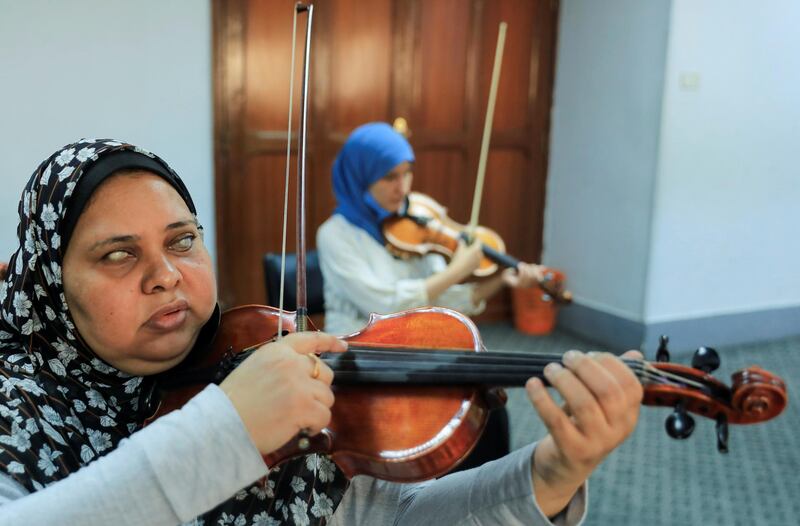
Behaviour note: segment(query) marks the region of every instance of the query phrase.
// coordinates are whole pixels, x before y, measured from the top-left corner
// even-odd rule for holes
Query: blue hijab
[[[396,166],[404,162],[413,162],[415,158],[412,148],[406,139],[389,125],[381,122],[373,122],[361,126],[352,132],[339,153],[333,165],[333,188],[337,201],[337,206],[334,213],[342,215],[351,223],[367,232],[383,246],[384,240],[381,229],[381,224],[391,213],[380,206],[369,192],[369,187],[384,176]]]

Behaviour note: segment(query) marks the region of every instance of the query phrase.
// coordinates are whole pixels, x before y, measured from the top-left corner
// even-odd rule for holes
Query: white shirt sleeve
[[[427,304],[427,294],[425,288],[425,278],[420,276],[397,276],[393,279],[385,273],[385,269],[392,266],[393,259],[382,245],[356,227],[352,227],[342,216],[333,216],[334,221],[329,221],[318,230],[317,243],[326,290],[331,289],[340,294],[345,294],[359,310],[364,317],[372,312],[390,313]]]
[[[535,500],[531,480],[531,459],[536,444],[532,444],[497,460],[474,469],[449,475],[434,481],[415,484],[399,484],[362,476],[355,476],[348,491],[333,517],[331,526],[360,525],[394,525],[435,526],[452,525],[493,526],[574,526],[582,523],[586,515],[587,494],[585,484],[576,494],[565,509],[551,522],[543,513]]]
[[[119,526],[157,525],[174,526],[179,523],[190,521],[229,498],[242,488],[267,474],[267,468],[228,397],[216,385],[210,385],[192,399],[181,409],[164,416],[120,443],[118,448],[67,477],[31,494],[9,477],[0,477],[0,525],[65,525],[96,526],[112,524]]]
[[[451,286],[437,298],[434,304],[438,306],[446,307],[460,312],[469,316],[480,314],[485,309],[486,303],[484,299],[477,305],[473,303],[472,298],[476,283],[464,283]],[[428,266],[430,275],[443,271],[447,264],[444,258],[438,254],[428,254],[424,259],[427,266]]]
[[[62,480],[31,494],[8,476],[0,476],[0,525],[63,525],[98,526],[112,524],[119,526],[194,524],[194,518],[211,509],[268,472],[267,468],[229,400],[217,386],[212,385],[197,395],[180,410],[166,415],[121,443],[117,449]],[[399,484],[362,476],[355,477],[331,520],[331,526],[360,525],[424,525],[465,524],[477,526],[556,525],[572,526],[582,522],[586,509],[586,489],[582,488],[552,524],[536,505],[530,478],[532,445],[475,469],[446,476],[438,480],[417,484]]]

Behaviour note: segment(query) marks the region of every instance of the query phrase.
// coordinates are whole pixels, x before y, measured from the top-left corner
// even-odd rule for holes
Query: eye
[[[179,238],[172,243],[172,248],[178,251],[183,252],[190,250],[192,247],[196,238],[196,234],[188,234]]]
[[[134,256],[131,253],[125,250],[116,250],[107,254],[102,258],[109,263],[121,263],[125,261],[129,258]]]

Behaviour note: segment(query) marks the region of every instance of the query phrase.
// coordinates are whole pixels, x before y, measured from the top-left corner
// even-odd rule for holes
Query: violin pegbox
[[[695,428],[695,419],[686,411],[686,402],[682,399],[675,404],[673,412],[668,416],[665,422],[665,430],[672,439],[683,440],[691,436]],[[692,359],[692,367],[706,373],[710,373],[717,369],[721,362],[716,350],[709,347],[700,347],[694,353]],[[727,416],[721,411],[716,418],[717,438],[717,450],[723,453],[728,453],[728,429]],[[659,345],[656,355],[656,361],[662,363],[668,363],[670,359],[670,353],[668,348],[669,340],[668,335],[660,335],[659,340]]]
[[[670,438],[687,439],[696,427],[691,413],[715,420],[716,428],[717,449],[723,453],[728,452],[729,424],[753,424],[773,418],[782,412],[787,402],[786,386],[780,378],[758,367],[751,367],[738,371],[732,375],[732,383],[729,387],[710,374],[720,366],[720,356],[714,348],[701,347],[694,353],[690,367],[669,362],[670,356],[668,347],[669,337],[661,335],[655,362],[641,364],[637,372],[645,388],[643,403],[652,406],[673,407],[673,412],[666,418],[665,429]]]

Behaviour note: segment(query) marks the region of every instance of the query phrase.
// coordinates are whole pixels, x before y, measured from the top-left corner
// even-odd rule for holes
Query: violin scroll
[[[742,424],[757,423],[773,418],[782,412],[787,403],[787,396],[785,383],[781,379],[757,366],[753,366],[737,372],[732,375],[732,390],[733,394],[731,404],[741,418],[735,422]]]
[[[544,275],[538,284],[539,286],[555,303],[563,305],[568,305],[572,303],[573,296],[571,291],[565,289],[564,284],[563,277],[559,278],[553,270],[545,267]]]

